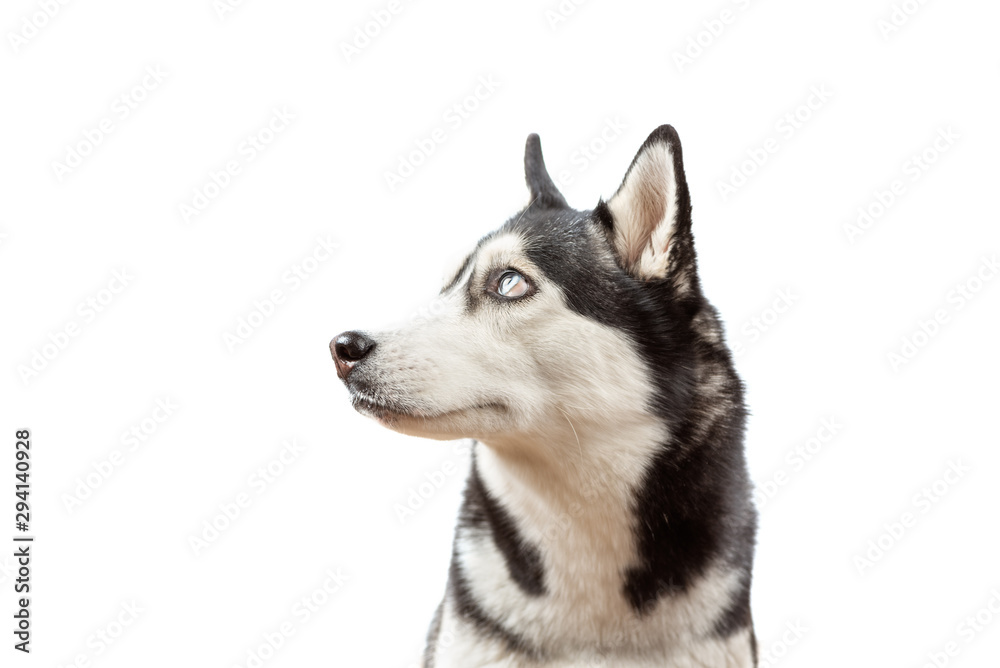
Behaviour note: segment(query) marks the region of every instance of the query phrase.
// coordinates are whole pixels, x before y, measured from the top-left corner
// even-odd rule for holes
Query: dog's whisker
[[[584,451],[578,434],[574,426],[567,413],[560,408],[557,407],[563,415],[569,424],[573,432],[579,451],[581,458],[584,456]]]

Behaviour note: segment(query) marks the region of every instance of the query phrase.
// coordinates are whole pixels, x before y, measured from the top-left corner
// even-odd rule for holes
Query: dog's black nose
[[[360,332],[348,331],[340,334],[329,344],[337,370],[338,377],[345,380],[354,366],[375,348],[375,342]]]

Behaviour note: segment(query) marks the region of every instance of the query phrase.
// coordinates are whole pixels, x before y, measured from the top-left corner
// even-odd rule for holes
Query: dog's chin
[[[352,400],[353,407],[360,413],[375,420],[383,426],[403,434],[441,440],[449,440],[463,438],[481,438],[483,434],[493,433],[502,429],[508,410],[503,404],[491,402],[447,410],[433,410],[421,409],[373,400],[360,395],[353,395]]]

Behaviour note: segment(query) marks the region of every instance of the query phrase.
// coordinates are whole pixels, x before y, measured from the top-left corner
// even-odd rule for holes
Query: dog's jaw
[[[373,419],[386,428],[408,435],[443,440],[450,440],[464,437],[455,435],[468,429],[467,422],[482,423],[488,418],[495,422],[502,420],[509,410],[504,404],[497,402],[490,402],[442,411],[426,411],[394,404],[371,398],[361,392],[352,392],[352,405],[360,414]],[[479,427],[479,437],[490,432]]]

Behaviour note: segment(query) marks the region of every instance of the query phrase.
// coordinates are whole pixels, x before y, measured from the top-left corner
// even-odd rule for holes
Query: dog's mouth
[[[353,407],[361,414],[374,418],[380,421],[395,419],[401,417],[417,417],[413,409],[394,404],[386,401],[373,398],[360,393],[353,393],[351,398]]]
[[[499,412],[506,412],[508,407],[498,402],[486,402],[456,409],[440,411],[428,411],[386,400],[372,397],[360,392],[353,392],[351,398],[353,407],[361,414],[375,419],[386,426],[390,426],[402,420],[416,420],[429,421],[452,416],[469,411],[485,410]]]

